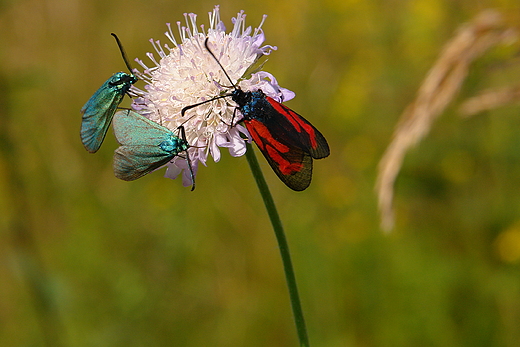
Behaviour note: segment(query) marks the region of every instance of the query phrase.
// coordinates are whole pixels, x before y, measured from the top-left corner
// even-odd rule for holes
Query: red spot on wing
[[[257,120],[244,120],[246,127],[250,133],[254,140],[262,151],[265,151],[266,149],[265,145],[268,144],[275,149],[280,152],[285,153],[289,151],[289,147],[285,145],[274,139],[269,130],[264,124]]]
[[[286,175],[291,175],[302,170],[303,166],[301,162],[291,162],[286,159],[274,148],[269,145],[266,148],[268,156],[278,164],[278,168],[281,174]]]
[[[269,130],[264,124],[257,120],[245,120],[244,122],[253,139],[265,156],[269,157],[276,165],[281,174],[286,175],[290,175],[302,170],[303,166],[302,162],[292,162],[286,159],[282,154],[290,152],[290,147],[287,146],[274,139]]]
[[[273,107],[278,113],[284,116],[290,121],[296,131],[300,133],[303,131],[309,136],[312,148],[316,148],[317,144],[315,132],[314,127],[308,123],[299,115],[293,111],[289,108],[270,97],[266,97],[267,100]]]

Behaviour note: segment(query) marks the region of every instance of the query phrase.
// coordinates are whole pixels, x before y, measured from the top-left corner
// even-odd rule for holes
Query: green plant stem
[[[291,303],[300,345],[306,347],[310,346],[307,334],[306,326],[300,301],[294,272],[291,259],[288,245],[283,228],[282,223],[276,208],[274,201],[259,165],[258,161],[251,145],[247,144],[246,156],[252,172],[263,199],[277,239],[286,278]]]

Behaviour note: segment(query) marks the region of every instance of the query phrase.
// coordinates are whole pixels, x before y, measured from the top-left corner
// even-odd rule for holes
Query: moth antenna
[[[184,107],[181,111],[181,117],[184,117],[186,111],[188,111],[188,110],[212,101],[223,98],[231,96],[230,94],[225,94],[227,95],[223,95],[219,96],[194,104]]]
[[[130,73],[133,74],[133,70],[130,64],[125,51],[121,42],[118,37],[115,33],[111,33],[111,34],[115,39],[122,55],[122,57]]]
[[[230,77],[222,65],[214,54],[209,47],[208,42],[209,38],[205,38],[204,45],[208,52],[213,58],[217,63],[231,84],[232,87],[236,90],[238,90],[237,86],[233,83]],[[181,117],[184,117],[185,113],[190,109],[194,108],[209,102],[223,98],[229,97],[233,95],[232,93],[228,93],[228,94],[218,96],[201,102],[184,107],[181,111]],[[188,120],[186,120],[183,124],[187,121]]]
[[[235,84],[233,82],[220,62],[216,57],[214,54],[210,49],[208,45],[208,42],[209,38],[206,38],[205,42],[204,43],[205,47],[210,54],[214,59],[220,67],[231,84],[236,91],[237,89],[237,88]]]

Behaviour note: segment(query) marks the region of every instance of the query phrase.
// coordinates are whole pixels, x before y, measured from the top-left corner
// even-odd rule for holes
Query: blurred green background
[[[458,118],[457,103],[483,89],[516,84],[520,79],[519,45],[494,49],[476,62],[460,94],[432,129],[430,135],[407,156],[396,186],[396,228],[390,236],[380,232],[374,186],[379,159],[390,141],[394,126],[444,45],[459,26],[486,8],[500,9],[511,26],[520,24],[519,0],[488,1],[308,0],[220,1],[222,18],[229,29],[231,16],[245,9],[249,25],[256,26],[266,13],[266,43],[278,46],[264,68],[298,96],[287,104],[308,119],[329,139],[331,157],[315,162],[313,185],[301,194],[288,189],[263,165],[287,232],[312,346],[519,346],[520,337],[520,105],[511,105],[467,119]],[[276,241],[245,158],[232,158],[226,153],[220,163],[200,168],[195,192],[157,172],[131,183],[117,180],[112,174],[112,156],[117,144],[110,133],[98,154],[86,153],[79,139],[80,108],[112,73],[126,69],[110,32],[118,33],[129,56],[145,59],[145,52],[152,51],[148,38],[165,40],[165,23],[183,20],[182,12],[199,13],[199,24],[208,24],[207,13],[218,3],[206,1],[181,2],[152,0],[1,0],[0,13],[0,346],[297,346],[297,340]]]

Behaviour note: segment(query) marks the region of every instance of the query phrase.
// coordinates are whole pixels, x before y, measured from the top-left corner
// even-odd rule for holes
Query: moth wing
[[[286,173],[285,168],[279,165],[280,164],[279,160],[275,160],[272,155],[267,155],[263,152],[264,156],[269,164],[280,180],[293,190],[298,191],[303,191],[310,185],[312,178],[312,170],[313,164],[311,156],[299,149],[293,148],[290,152],[277,154],[286,162],[290,162],[289,166],[293,169],[289,169],[290,173]]]
[[[81,109],[82,117],[82,122],[80,135],[83,144],[87,151],[94,154],[100,147],[105,137],[115,112],[125,94],[112,88],[110,84],[114,77],[111,77],[100,87]]]
[[[119,147],[115,152],[113,166],[115,176],[120,179],[127,181],[131,181],[139,178],[161,167],[166,164],[176,156],[163,150],[157,145],[129,145]]]
[[[265,120],[266,125],[271,129],[274,135],[279,135],[278,140],[286,143],[292,147],[300,147],[303,151],[308,153],[312,158],[317,159],[325,158],[331,153],[327,142],[323,135],[309,122],[303,117],[284,105],[269,97],[265,97],[273,109],[268,110],[269,115]]]
[[[137,179],[161,167],[166,164],[176,156],[176,152],[170,152],[163,149],[160,144],[165,141],[171,140],[172,131],[146,118],[131,110],[123,110],[116,112],[113,122],[114,131],[117,141],[121,146],[115,151],[113,168],[116,177],[128,181]]]
[[[312,177],[312,159],[311,155],[299,147],[278,141],[271,133],[270,128],[258,120],[253,119],[251,120],[246,120],[245,124],[250,134],[260,150],[273,170],[280,179],[283,182],[290,188],[296,191],[300,191],[304,190],[310,185]]]
[[[149,145],[150,143],[159,144],[163,141],[168,139],[173,133],[171,130],[152,121],[131,110],[121,110],[115,113],[113,122],[114,134],[119,144],[123,146],[130,145]]]

